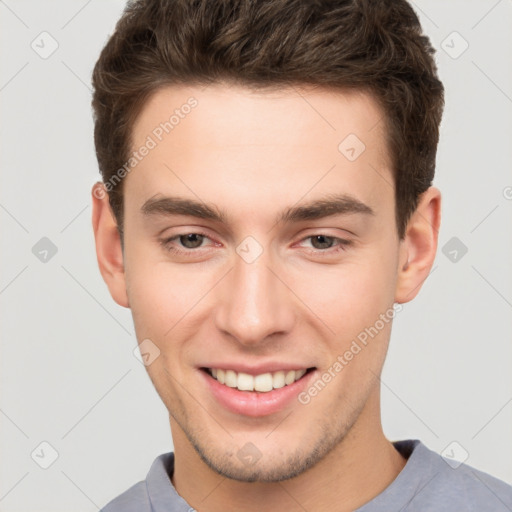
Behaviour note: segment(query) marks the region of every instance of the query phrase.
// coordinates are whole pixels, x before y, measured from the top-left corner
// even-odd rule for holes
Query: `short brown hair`
[[[92,79],[94,90],[92,103],[95,123],[94,137],[99,167],[105,184],[126,163],[130,150],[133,124],[149,96],[164,86],[175,84],[208,84],[218,82],[230,82],[258,89],[303,85],[311,85],[342,90],[355,89],[371,93],[383,110],[395,185],[397,232],[403,238],[408,220],[417,207],[419,195],[431,185],[434,175],[439,129],[444,103],[444,88],[438,77],[430,41],[422,32],[418,17],[406,0],[133,0],[128,2],[113,34],[107,42],[95,66]],[[109,200],[122,237],[123,219],[123,187],[121,182],[109,191]]]

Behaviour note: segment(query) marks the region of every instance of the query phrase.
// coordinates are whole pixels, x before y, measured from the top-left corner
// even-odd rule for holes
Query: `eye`
[[[205,236],[198,233],[187,233],[189,234],[179,235],[176,238],[182,243],[185,248],[190,249],[194,249],[201,246],[201,245],[204,240]]]
[[[349,246],[352,244],[352,241],[343,239],[337,237],[321,234],[317,234],[304,238],[302,241],[311,240],[311,246],[315,250],[309,251],[316,254],[321,253],[325,253],[330,254],[345,250]]]
[[[193,255],[194,252],[204,255],[204,251],[199,251],[199,249],[206,249],[208,245],[203,243],[208,240],[212,241],[206,234],[197,232],[190,232],[178,234],[172,237],[160,240],[160,243],[168,252],[179,255]],[[343,239],[336,237],[323,234],[316,234],[304,238],[300,241],[303,243],[309,239],[311,242],[311,247],[305,247],[308,252],[314,255],[331,255],[343,251],[352,244],[352,241]],[[210,245],[217,245],[214,242]]]
[[[317,249],[328,249],[332,247],[334,243],[335,239],[334,237],[331,237],[323,235],[316,235],[309,237],[311,240],[312,246]]]
[[[177,254],[191,254],[196,249],[204,248],[203,242],[210,239],[206,234],[194,232],[189,233],[182,233],[169,238],[164,239],[160,241],[161,245],[169,252]]]

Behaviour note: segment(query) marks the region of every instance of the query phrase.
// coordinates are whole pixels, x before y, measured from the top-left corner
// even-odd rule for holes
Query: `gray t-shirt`
[[[393,482],[381,493],[354,512],[445,512],[512,512],[512,486],[466,464],[462,464],[454,468],[440,455],[429,449],[419,440],[394,441],[394,446],[407,460],[406,465]],[[134,485],[122,494],[107,504],[100,512],[190,512],[194,510],[176,491],[170,479],[174,468],[174,453],[170,452],[158,456],[153,463],[145,480]]]

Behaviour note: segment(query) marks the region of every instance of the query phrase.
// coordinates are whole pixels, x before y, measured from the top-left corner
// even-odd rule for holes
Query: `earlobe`
[[[441,212],[441,193],[436,187],[431,187],[420,196],[417,208],[409,220],[404,238],[400,243],[400,249],[395,297],[395,302],[406,303],[413,299],[418,293],[423,283],[430,273],[436,255]]]
[[[124,307],[129,307],[128,297],[126,291],[126,282],[123,253],[120,236],[115,218],[110,207],[108,195],[103,183],[99,182],[94,184],[91,192],[93,205],[92,218],[92,222],[95,240],[98,265],[102,276],[110,291],[112,298],[120,305]]]

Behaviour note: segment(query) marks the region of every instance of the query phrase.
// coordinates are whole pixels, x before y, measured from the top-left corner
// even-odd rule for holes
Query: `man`
[[[464,464],[454,469],[418,440],[388,441],[380,421],[380,379],[395,313],[416,296],[434,263],[440,219],[440,191],[431,186],[444,97],[429,43],[412,8],[403,0],[312,1],[302,0],[143,0],[129,3],[97,63],[93,74],[96,151],[104,182],[93,186],[93,222],[99,267],[115,302],[132,310],[136,334],[152,382],[168,410],[175,451],[157,457],[146,478],[109,503],[103,511],[287,511],[512,510],[512,487]]]

